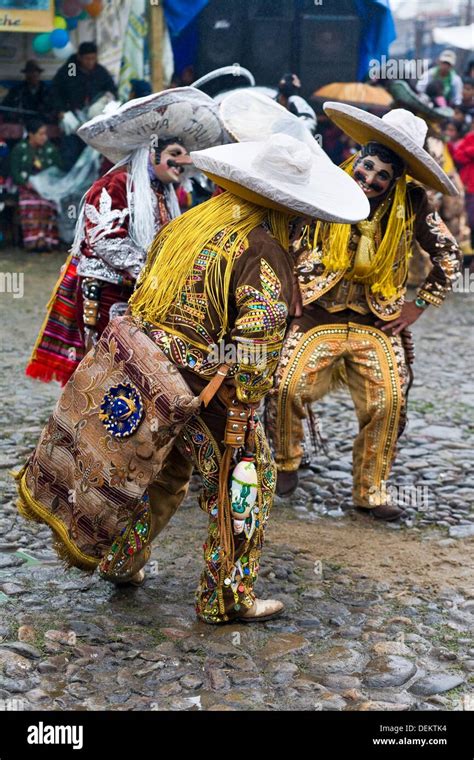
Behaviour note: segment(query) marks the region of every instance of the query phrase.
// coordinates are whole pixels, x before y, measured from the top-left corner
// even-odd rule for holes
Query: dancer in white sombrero
[[[58,537],[60,554],[70,563],[90,570],[97,566],[102,577],[113,583],[142,581],[152,542],[172,516],[182,498],[193,463],[203,479],[199,503],[209,516],[208,536],[204,545],[204,566],[196,597],[196,614],[207,623],[267,620],[283,611],[281,601],[256,599],[254,588],[275,485],[275,470],[256,408],[271,387],[282,344],[293,291],[293,268],[289,250],[289,229],[296,216],[351,223],[366,217],[370,205],[357,184],[322,153],[287,135],[273,133],[266,141],[224,145],[191,153],[194,164],[226,191],[173,221],[156,235],[130,304],[131,315],[114,319],[69,381],[34,454],[18,477],[21,513],[49,523]],[[224,361],[213,351],[219,343],[226,347]],[[68,504],[68,494],[74,494],[74,505]]]
[[[304,312],[290,324],[276,378],[277,391],[269,403],[268,414],[278,470],[278,493],[289,494],[296,488],[302,455],[303,421],[307,407],[329,391],[336,367],[343,368],[359,419],[359,432],[353,447],[353,504],[380,519],[391,520],[401,516],[404,510],[389,501],[386,485],[399,437],[405,425],[407,392],[410,382],[409,362],[412,349],[407,328],[429,308],[440,307],[459,271],[461,256],[457,243],[437,213],[430,209],[424,189],[410,179],[417,180],[443,193],[456,194],[457,190],[443,171],[423,148],[427,128],[425,122],[404,109],[396,109],[381,118],[344,104],[329,102],[324,105],[325,112],[342,130],[363,147],[345,166],[365,193],[371,208],[369,218],[355,225],[318,223],[313,230],[311,243],[299,259],[297,270]],[[413,236],[430,255],[432,268],[413,302],[405,299],[408,264]]]
[[[89,346],[97,340],[111,317],[124,312],[138,275],[144,265],[147,249],[157,231],[181,214],[174,187],[182,180],[185,166],[190,165],[189,151],[208,148],[228,141],[219,117],[218,107],[210,97],[191,87],[167,90],[130,101],[114,110],[109,109],[82,125],[78,131],[80,137],[114,164],[109,172],[94,183],[87,193],[77,224],[75,238],[67,264],[54,290],[45,322],[40,332],[27,369],[27,374],[45,381],[56,379],[64,384],[72,374]]]

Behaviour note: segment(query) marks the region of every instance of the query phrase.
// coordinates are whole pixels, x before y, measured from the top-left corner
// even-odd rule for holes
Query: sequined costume
[[[127,194],[127,170],[121,169],[99,178],[88,191],[85,201],[83,228],[84,232],[79,252],[70,255],[53,291],[44,322],[39,334],[26,370],[27,375],[46,381],[57,379],[63,386],[75,370],[85,354],[84,311],[83,285],[91,282],[96,283],[95,329],[99,337],[109,322],[111,308],[113,316],[123,312],[137,277],[145,261],[146,251],[141,249],[131,240],[129,232],[130,206],[133,202],[133,194]],[[161,183],[155,182],[152,186],[155,192],[156,202],[155,218],[157,230],[169,222],[171,215]]]
[[[397,439],[403,430],[406,417],[406,394],[408,386],[408,372],[402,335],[391,336],[374,325],[378,321],[390,321],[399,316],[405,299],[406,284],[400,283],[393,298],[384,298],[372,291],[369,285],[351,278],[363,224],[352,226],[349,240],[350,264],[346,270],[327,272],[321,260],[322,256],[318,244],[300,255],[296,268],[304,306],[302,317],[293,319],[286,338],[275,380],[275,388],[267,402],[268,431],[272,440],[278,469],[282,471],[296,471],[302,460],[303,420],[306,415],[306,405],[321,399],[330,389],[333,370],[338,365],[344,365],[347,382],[357,413],[360,429],[353,446],[353,503],[365,507],[374,507],[383,503],[386,496],[385,484],[395,455]],[[461,254],[455,239],[437,213],[430,210],[424,188],[409,182],[407,189],[407,198],[414,216],[413,236],[430,256],[432,269],[418,291],[418,296],[437,308],[442,304],[460,269]],[[388,209],[375,235],[376,241],[383,237]],[[394,270],[399,265],[400,251]]]
[[[232,363],[225,385],[209,405],[184,426],[167,461],[167,471],[162,471],[159,482],[159,492],[149,491],[152,520],[151,540],[171,517],[177,506],[175,497],[167,500],[162,497],[164,491],[174,494],[187,483],[193,464],[201,475],[203,485],[198,503],[209,516],[208,537],[203,547],[205,564],[196,598],[197,615],[211,623],[225,622],[251,606],[255,598],[253,588],[257,578],[264,533],[271,507],[275,485],[276,472],[261,423],[256,426],[256,461],[260,487],[260,497],[243,531],[234,537],[234,563],[231,572],[227,573],[220,557],[218,519],[218,487],[229,393],[241,402],[258,403],[271,388],[283,341],[292,289],[292,270],[288,255],[271,235],[267,226],[260,226],[250,232],[247,247],[242,246],[235,258],[229,294],[229,334],[218,341],[218,322],[212,307],[203,296],[202,284],[208,260],[217,254],[222,233],[218,234],[196,259],[192,274],[164,323],[158,328],[147,324],[145,328],[161,350],[178,369],[195,394],[201,391],[223,360],[219,346],[245,347],[241,362]]]

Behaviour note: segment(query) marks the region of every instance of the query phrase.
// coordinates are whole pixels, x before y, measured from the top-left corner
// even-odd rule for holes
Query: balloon
[[[56,29],[50,33],[50,43],[52,48],[62,48],[66,46],[69,41],[69,37],[68,32],[62,29]]]
[[[65,30],[67,26],[67,22],[66,21],[62,16],[56,15],[54,18],[54,28],[56,29],[60,29]]]
[[[74,17],[80,14],[82,10],[82,7],[79,0],[64,0],[62,7],[63,13],[65,17],[69,18]]]
[[[95,18],[102,12],[102,4],[101,0],[93,0],[90,4],[86,6],[86,10],[90,17]]]
[[[67,19],[67,26],[68,30],[73,30],[77,28],[79,17],[71,17]]]
[[[74,45],[69,41],[65,46],[61,48],[53,47],[52,51],[55,57],[60,60],[67,60],[75,51]]]
[[[43,33],[38,35],[34,38],[32,46],[35,53],[42,55],[45,54],[51,50],[50,33]]]

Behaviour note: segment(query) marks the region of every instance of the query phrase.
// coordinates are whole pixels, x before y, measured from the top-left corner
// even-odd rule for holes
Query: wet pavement
[[[197,480],[193,480],[187,499],[155,544],[143,587],[118,589],[77,570],[64,571],[51,548],[49,529],[20,519],[14,506],[15,490],[7,471],[21,466],[34,445],[58,395],[59,386],[42,384],[24,376],[24,367],[44,314],[44,308],[64,256],[11,252],[0,256],[0,272],[23,273],[23,297],[13,298],[14,280],[3,279],[0,293],[2,370],[0,384],[2,400],[0,457],[0,709],[147,710],[474,710],[474,608],[473,559],[474,533],[473,294],[455,293],[440,312],[430,308],[414,326],[417,354],[414,385],[409,399],[409,423],[393,473],[394,493],[404,501],[408,515],[402,523],[381,525],[350,510],[351,449],[355,423],[350,397],[340,392],[320,405],[326,452],[303,472],[299,489],[290,500],[276,499],[263,556],[257,595],[282,599],[287,607],[283,617],[257,625],[208,626],[194,618],[193,595],[201,567],[201,548],[208,520],[196,504]]]

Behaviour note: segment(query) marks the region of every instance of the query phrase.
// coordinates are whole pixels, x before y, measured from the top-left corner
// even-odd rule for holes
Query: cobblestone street
[[[195,620],[193,598],[200,570],[207,518],[197,505],[198,480],[193,481],[185,503],[155,543],[144,586],[117,589],[76,569],[65,573],[51,548],[49,529],[20,519],[15,507],[15,485],[8,471],[19,468],[32,450],[59,394],[59,385],[46,385],[25,376],[24,368],[44,315],[45,306],[65,255],[2,253],[0,271],[24,273],[24,297],[0,291],[2,371],[0,378],[2,403],[0,450],[0,707],[15,699],[21,709],[126,710],[474,710],[474,559],[474,492],[473,293],[453,293],[442,310],[430,308],[414,326],[416,347],[415,380],[409,399],[409,422],[391,480],[399,493],[407,495],[407,517],[401,524],[381,524],[350,509],[351,444],[356,425],[350,397],[341,391],[319,405],[326,450],[302,475],[298,491],[288,500],[276,498],[263,555],[257,595],[281,599],[287,607],[283,617],[256,625],[210,626]]]

